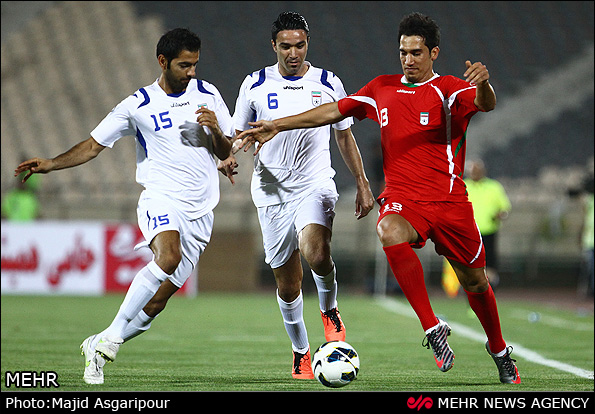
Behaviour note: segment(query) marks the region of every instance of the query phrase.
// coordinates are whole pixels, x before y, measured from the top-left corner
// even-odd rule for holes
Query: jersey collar
[[[305,76],[282,76],[279,70],[279,63],[277,62],[276,66],[276,70],[279,75],[280,76],[284,79],[286,80],[293,81],[299,80],[307,77],[310,72],[310,68],[312,67],[311,63],[308,61],[304,61],[304,65],[308,65],[308,69],[304,75]]]
[[[178,93],[167,94],[161,87],[159,84],[159,78],[157,78],[157,79],[154,84],[155,84],[157,88],[163,95],[174,98],[178,98],[185,94],[190,88],[195,78],[192,78],[185,90],[182,91]]]
[[[411,87],[416,87],[421,86],[439,77],[440,75],[436,73],[434,73],[434,76],[426,81],[421,83],[411,83],[407,82],[405,75],[402,76],[401,81],[404,86]]]

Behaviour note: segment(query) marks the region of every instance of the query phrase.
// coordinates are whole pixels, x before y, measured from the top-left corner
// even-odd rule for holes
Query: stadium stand
[[[441,55],[435,66],[438,73],[462,76],[465,60],[480,60],[488,66],[500,105],[491,115],[480,115],[472,122],[469,134],[469,152],[484,159],[491,175],[505,182],[515,209],[502,231],[506,253],[530,251],[523,235],[532,234],[548,219],[552,204],[593,167],[593,1],[564,2],[341,2],[339,8],[335,2],[143,2],[2,2],[2,44],[1,48],[2,100],[1,117],[2,195],[14,185],[13,169],[23,156],[56,156],[84,138],[115,104],[139,87],[153,82],[157,74],[154,53],[156,41],[165,30],[180,25],[200,33],[203,43],[198,76],[218,86],[232,113],[239,86],[246,74],[275,61],[270,46],[270,24],[282,10],[296,10],[306,16],[312,30],[309,60],[340,75],[349,94],[377,75],[399,71],[397,40],[398,21],[403,14],[416,10],[433,16],[442,28]],[[44,177],[39,193],[45,219],[89,219],[135,221],[136,202],[141,189],[134,181],[135,153],[133,139],[119,141],[113,150],[101,155],[87,166]],[[352,180],[334,145],[332,152],[341,196],[334,243],[336,255],[359,264],[358,274],[370,268],[360,263],[375,260],[374,219],[356,223],[352,220]],[[219,228],[256,230],[257,223],[248,189],[252,159],[245,156],[234,189],[222,178],[222,199],[217,212]],[[531,99],[531,91],[558,75],[560,84],[572,73],[561,71],[568,63],[590,58],[588,68],[573,74],[575,80],[550,99]],[[368,120],[353,126],[370,177],[378,162],[374,149],[378,138],[377,126]],[[524,116],[528,126],[501,138],[501,129],[511,121],[497,114],[528,91],[529,95],[524,105],[536,106]],[[564,207],[568,222],[563,239],[555,239],[563,254],[576,260],[577,252],[569,241],[576,234],[576,207],[569,201]],[[519,259],[509,261],[510,273],[526,267]],[[537,119],[532,113],[543,113],[542,107],[554,112],[548,119]],[[576,98],[574,102],[565,104],[566,94]],[[479,138],[473,145],[474,126]]]

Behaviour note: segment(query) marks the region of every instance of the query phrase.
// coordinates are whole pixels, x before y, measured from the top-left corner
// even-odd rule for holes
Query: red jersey
[[[354,94],[338,101],[338,109],[343,115],[354,116],[360,120],[369,118],[379,123],[381,130],[381,141],[386,189],[380,197],[389,192],[417,201],[467,201],[466,188],[462,178],[465,160],[465,135],[470,119],[479,110],[474,103],[476,94],[475,85],[455,77],[437,75],[422,84],[410,84],[402,75],[383,75],[374,79]]]

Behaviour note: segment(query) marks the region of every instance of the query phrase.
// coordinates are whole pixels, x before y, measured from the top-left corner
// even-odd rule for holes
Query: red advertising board
[[[114,224],[83,221],[77,222],[41,221],[20,224],[2,221],[1,294],[57,294],[98,295],[108,292],[126,292],[136,273],[154,257],[148,246],[135,250],[135,246],[145,240],[136,224],[120,223]],[[178,293],[192,295],[196,293],[196,275],[192,275]]]

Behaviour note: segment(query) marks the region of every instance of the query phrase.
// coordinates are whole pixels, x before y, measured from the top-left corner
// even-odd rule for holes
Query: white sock
[[[148,316],[142,309],[137,315],[126,327],[122,333],[122,338],[125,342],[141,334],[147,330],[151,327],[151,322],[156,318]]]
[[[312,270],[311,272],[318,291],[319,305],[322,313],[337,307],[337,293],[336,270],[334,263],[333,264],[333,268],[330,273],[324,276],[319,275]]]
[[[166,280],[167,274],[160,269],[156,263],[153,261],[139,271],[133,280],[120,307],[118,312],[109,327],[96,337],[97,342],[104,336],[123,337],[124,331],[128,325],[139,313],[154,295],[160,286],[162,280]]]
[[[426,330],[425,329],[425,333],[426,335],[431,333],[431,332],[440,327],[441,322],[439,319],[439,323],[430,328]]]
[[[507,352],[507,348],[505,348],[505,349],[495,354],[498,357],[503,357]]]
[[[301,290],[298,297],[294,301],[287,303],[280,298],[277,290],[277,299],[281,312],[286,330],[291,341],[293,350],[302,354],[308,352],[309,346],[307,331],[303,318],[303,298]]]

